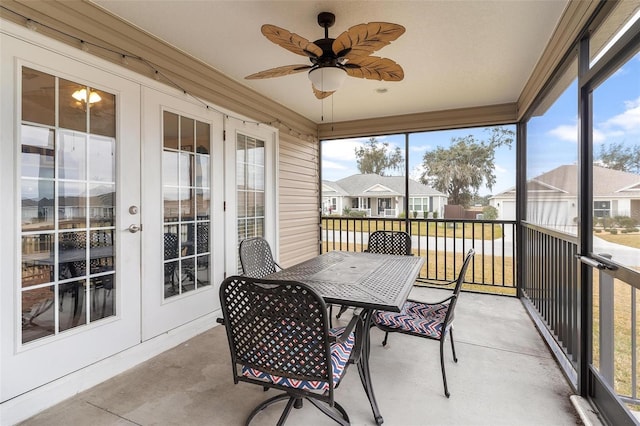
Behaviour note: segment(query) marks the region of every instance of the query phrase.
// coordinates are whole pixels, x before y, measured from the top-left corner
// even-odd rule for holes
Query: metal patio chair
[[[275,272],[279,269],[283,269],[274,260],[269,244],[263,237],[253,237],[242,240],[239,247],[239,254],[243,275],[249,277],[260,278]]]
[[[412,255],[411,248],[412,243],[410,235],[406,232],[402,231],[393,231],[379,230],[370,234],[368,241],[368,246],[365,252],[396,255]],[[349,308],[345,306],[341,306],[339,311],[335,317],[339,319],[344,312]]]
[[[177,234],[173,233],[164,233],[163,237],[164,251],[164,261],[171,260],[170,262],[164,262],[164,285],[166,286],[170,281],[171,287],[171,291],[175,293],[176,275],[178,267],[178,262],[180,253],[179,246],[179,239]]]
[[[334,400],[334,390],[340,383],[349,364],[356,362],[360,351],[360,337],[362,333],[362,322],[360,316],[354,316],[348,326],[330,329],[326,306],[322,298],[307,285],[293,281],[268,280],[243,276],[233,276],[224,280],[220,289],[220,296],[223,318],[218,321],[225,325],[230,351],[234,383],[245,382],[285,391],[258,405],[249,415],[246,421],[247,426],[255,416],[270,405],[288,399],[277,425],[284,424],[292,408],[301,408],[303,400],[307,400],[328,416],[341,425],[349,425],[349,418],[344,408]]]
[[[454,362],[457,362],[453,337],[453,329],[454,311],[465,276],[468,267],[475,253],[474,249],[470,249],[467,253],[460,271],[456,279],[443,285],[455,283],[452,295],[438,302],[428,303],[410,299],[405,302],[400,312],[376,311],[373,316],[373,323],[386,333],[382,345],[386,346],[389,332],[398,332],[410,335],[440,341],[440,360],[445,394],[448,399],[450,395],[447,384],[444,361],[444,343],[448,333],[450,336],[452,353]]]

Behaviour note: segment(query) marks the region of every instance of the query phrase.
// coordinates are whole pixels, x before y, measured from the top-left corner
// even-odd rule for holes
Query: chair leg
[[[344,305],[342,305],[336,317],[338,320],[344,312],[348,309],[348,306]]]
[[[349,426],[350,422],[348,415],[344,409],[344,408],[334,401],[334,405],[333,409],[327,404],[316,400],[312,398],[305,398],[310,402],[326,415],[342,426]],[[337,411],[338,413],[334,412]],[[340,415],[339,417],[338,412]]]
[[[257,414],[268,406],[274,403],[278,402],[282,400],[289,399],[285,410],[281,416],[280,420],[283,420],[283,415],[285,420],[291,410],[296,398],[291,396],[287,393],[283,393],[275,396],[264,401],[255,408],[250,414],[247,418],[245,425],[248,426],[252,420]],[[279,422],[278,425],[282,425],[284,423]]]
[[[448,399],[450,396],[448,389],[445,370],[444,357],[443,350],[444,352],[444,337],[446,336],[442,336],[440,340],[440,358],[444,389],[445,395]]]
[[[453,327],[451,327],[449,331],[451,343],[452,352],[454,361],[455,362],[457,363],[458,361],[455,350],[453,335]]]
[[[385,332],[385,336],[383,341],[382,344],[384,346],[388,345],[387,344],[389,333],[390,332]]]

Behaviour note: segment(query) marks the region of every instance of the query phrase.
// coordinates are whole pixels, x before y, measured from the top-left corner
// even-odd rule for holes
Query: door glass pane
[[[55,77],[45,73],[25,67],[22,68],[22,119],[23,121],[52,126],[55,124]]]
[[[22,179],[21,189],[22,207],[21,205],[22,225],[22,232],[38,230],[50,230],[54,229],[55,211],[54,188],[54,180],[44,180],[28,179]]]
[[[179,121],[179,115],[169,112],[165,111],[163,113],[163,144],[164,148],[177,150],[179,141],[178,137],[179,127],[178,125]]]
[[[95,136],[89,137],[89,180],[93,181],[108,182],[115,182],[115,149],[116,143],[115,138]]]
[[[116,109],[115,102],[115,95],[99,90],[93,89],[92,94],[94,102],[90,102],[90,131],[92,134],[105,136],[115,138],[116,134],[116,120],[115,113]]]
[[[195,138],[194,119],[181,116],[180,125],[180,147],[181,151],[194,152]]]
[[[82,132],[86,132],[87,128],[87,94],[91,92],[87,87],[64,79],[59,79],[59,124],[61,128],[76,130]]]
[[[91,227],[111,227],[115,225],[115,185],[111,184],[90,184],[89,191],[90,196],[89,201],[89,219]]]
[[[86,179],[86,134],[77,132],[61,131],[58,146],[58,164],[59,178],[64,179],[82,180]]]
[[[89,111],[95,105],[95,119],[98,123],[105,114],[111,115],[111,127],[115,126],[115,96],[102,91],[98,96],[89,86],[36,72],[25,68],[23,72],[23,88],[36,87],[32,80],[48,82],[52,88],[42,88],[47,94],[46,99],[59,99],[58,104],[47,103],[54,117],[58,117],[60,125],[56,127],[54,122],[43,119],[42,105],[32,99],[23,99],[21,173],[22,193],[22,274],[19,286],[22,292],[22,343],[90,324],[94,320],[117,314],[112,298],[100,306],[94,296],[105,293],[95,289],[109,288],[109,294],[114,295],[115,279],[114,235],[115,225],[115,155],[116,141],[111,137],[95,136],[85,131],[90,120]],[[23,97],[34,98],[34,92],[23,89]],[[25,121],[44,123],[49,127],[38,127]],[[100,133],[115,135],[115,130],[111,129]],[[102,107],[103,100],[110,100],[110,106]]]
[[[204,123],[198,121],[196,124],[196,152],[202,154],[210,154],[210,124]]]
[[[236,195],[238,244],[244,239],[259,236],[264,237],[264,226],[258,224],[264,224],[265,208],[265,141],[254,138],[246,135],[238,134],[236,138]],[[238,272],[241,273],[241,266],[238,259]]]
[[[164,297],[169,298],[210,285],[209,255],[210,191],[210,135],[210,125],[191,118],[164,111],[163,118],[163,183],[164,205],[163,211],[164,277]]]
[[[54,268],[53,264],[54,254],[53,234],[29,234],[22,237],[22,287],[28,287],[48,283],[54,281]]]
[[[51,285],[27,290],[22,292],[21,302],[22,310],[22,342],[26,343],[41,338],[55,334],[55,320],[54,309],[55,298],[54,294],[55,290],[55,286]]]
[[[54,178],[54,162],[55,158],[54,145],[54,131],[50,129],[28,125],[22,125],[21,130],[22,143],[21,164],[22,176],[28,177],[45,178]]]

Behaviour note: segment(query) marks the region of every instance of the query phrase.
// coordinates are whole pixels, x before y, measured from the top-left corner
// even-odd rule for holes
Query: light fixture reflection
[[[309,71],[308,76],[315,88],[320,91],[325,92],[332,92],[338,89],[346,79],[347,75],[345,71],[341,68],[335,67],[319,67],[321,68],[316,68]]]
[[[85,102],[87,102],[87,91],[84,87],[83,89],[75,91],[72,95],[72,97],[78,101]],[[89,94],[89,99],[88,103],[91,104],[101,101],[101,99],[100,95],[96,92],[91,91]]]

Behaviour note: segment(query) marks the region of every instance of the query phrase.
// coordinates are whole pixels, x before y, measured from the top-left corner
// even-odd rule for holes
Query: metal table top
[[[281,270],[264,278],[298,281],[309,285],[322,296],[327,303],[339,304],[370,309],[378,309],[399,312],[414,284],[424,261],[421,257],[391,255],[355,252],[331,251],[291,267]]]

